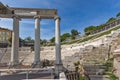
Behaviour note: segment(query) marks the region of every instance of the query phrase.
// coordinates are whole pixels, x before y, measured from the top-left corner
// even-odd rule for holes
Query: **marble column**
[[[19,64],[19,52],[18,54],[19,48],[19,22],[20,18],[16,16],[11,17],[13,18],[13,26],[12,39],[12,44],[11,57],[11,65],[15,65]]]
[[[60,17],[56,16],[55,19],[55,51],[56,57],[55,66],[55,70],[57,77],[59,74],[63,69],[63,67],[61,57],[61,45],[60,41],[61,43],[60,38]]]
[[[40,15],[39,17],[38,15],[34,17],[35,21],[35,42],[34,46],[35,50],[34,60],[34,64],[37,64],[35,65],[40,64]]]

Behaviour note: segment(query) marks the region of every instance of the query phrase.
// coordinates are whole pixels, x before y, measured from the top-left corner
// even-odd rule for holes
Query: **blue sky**
[[[120,0],[0,0],[1,2],[10,6],[10,7],[14,7],[37,8],[53,8],[58,9],[58,14],[61,18],[61,34],[68,32],[70,33],[71,29],[76,29],[80,32],[83,33],[84,28],[90,25],[99,25],[106,22],[109,18],[114,17],[115,17],[118,12],[120,12]],[[23,18],[20,22],[20,37],[24,38],[23,39],[28,36],[31,36],[34,40],[34,19],[27,19],[23,20]],[[47,39],[47,40],[54,36],[55,31],[55,27],[54,20],[42,20],[41,23],[41,38],[43,39]],[[0,21],[0,27],[2,27],[12,29],[12,19],[6,19],[1,18]]]

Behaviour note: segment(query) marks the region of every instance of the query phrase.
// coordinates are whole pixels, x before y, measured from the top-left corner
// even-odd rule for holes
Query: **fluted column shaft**
[[[21,19],[16,16],[13,16],[13,26],[12,39],[12,44],[11,57],[11,61],[12,65],[15,65],[19,63],[19,52],[18,54],[19,48],[19,20]]]
[[[36,16],[34,17],[35,19],[35,46],[34,44],[35,48],[34,46],[35,50],[34,63],[35,64],[40,64],[40,16]]]
[[[61,58],[61,45],[60,32],[60,17],[56,16],[55,19],[55,53],[56,57],[55,66],[55,73],[56,77],[58,77],[60,72],[63,71],[63,66]]]
[[[57,15],[57,17],[55,17],[55,46],[56,52],[55,50],[56,56],[56,64],[61,64],[61,49],[60,36],[60,19]]]

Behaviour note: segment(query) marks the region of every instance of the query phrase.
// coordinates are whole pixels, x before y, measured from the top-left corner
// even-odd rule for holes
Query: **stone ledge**
[[[113,56],[114,58],[119,57],[120,57],[120,49],[115,49],[117,50],[114,50]]]

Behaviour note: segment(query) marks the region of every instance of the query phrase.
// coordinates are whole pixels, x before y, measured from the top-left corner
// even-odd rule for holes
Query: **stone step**
[[[106,68],[107,67],[99,65],[93,66],[95,65],[88,65],[90,66],[86,65],[88,66],[84,66],[85,71],[90,75],[96,75],[97,74],[102,75],[104,72]]]
[[[91,80],[110,80],[108,75],[89,75],[90,79]]]

